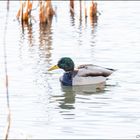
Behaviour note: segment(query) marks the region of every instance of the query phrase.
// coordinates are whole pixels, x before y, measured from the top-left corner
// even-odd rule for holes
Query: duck
[[[63,75],[60,77],[60,81],[62,85],[66,86],[70,86],[93,85],[105,85],[105,83],[108,78],[115,70],[116,69],[106,68],[99,66],[91,64],[85,64],[81,65],[76,68],[75,67],[74,61],[69,57],[62,57],[58,62],[57,64],[49,68],[48,71],[50,71],[58,69],[63,69],[65,71]],[[97,87],[98,89],[98,86]]]

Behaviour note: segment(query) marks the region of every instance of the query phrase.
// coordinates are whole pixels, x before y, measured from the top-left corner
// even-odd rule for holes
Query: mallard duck
[[[51,70],[59,69],[59,68],[64,70],[65,72],[61,78],[60,76],[60,82],[63,83],[61,84],[66,86],[83,85],[99,84],[104,84],[107,79],[108,76],[112,74],[115,70],[114,69],[106,68],[91,64],[80,65],[77,69],[75,69],[75,65],[72,59],[68,57],[63,57],[58,61],[57,65],[55,65],[48,69],[48,71],[53,71]]]

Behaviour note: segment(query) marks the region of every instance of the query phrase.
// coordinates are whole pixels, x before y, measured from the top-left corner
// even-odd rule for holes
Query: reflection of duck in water
[[[62,93],[63,91],[64,93],[63,97],[64,95],[64,99],[61,99],[60,106],[58,107],[61,107],[63,109],[74,109],[75,97],[75,93],[72,88],[72,87],[61,86]]]
[[[61,113],[62,115],[66,115],[70,114],[69,117],[72,118],[74,117],[73,114],[74,116],[73,112],[69,111],[74,109],[76,108],[75,104],[77,101],[75,100],[83,99],[87,100],[88,99],[87,95],[89,96],[95,94],[99,94],[99,93],[101,94],[105,92],[103,91],[102,93],[102,90],[97,90],[94,85],[90,85],[78,86],[65,86],[61,85],[61,89],[63,93],[63,95],[61,96],[53,96],[59,104],[59,106],[61,109],[65,109],[63,110],[65,111],[61,110],[60,114]]]
[[[100,86],[105,85],[105,82],[108,76],[112,74],[114,71],[114,69],[105,68],[98,66],[90,64],[82,65],[81,65],[76,69],[74,69],[74,63],[72,59],[68,57],[62,57],[58,62],[58,64],[50,68],[48,71],[54,70],[59,68],[64,70],[65,71],[64,75],[60,78],[60,82],[64,85],[66,86],[83,85],[97,85],[96,89],[97,88],[100,88]]]

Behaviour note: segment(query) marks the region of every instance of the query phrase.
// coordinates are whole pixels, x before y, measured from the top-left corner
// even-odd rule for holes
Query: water
[[[97,20],[90,21],[89,17],[85,20],[79,21],[79,17],[78,2],[76,3],[77,7],[75,18],[70,15],[68,2],[61,2],[53,1],[53,6],[57,11],[57,16],[53,17],[52,22],[48,25],[40,27],[38,20],[37,10],[32,11],[36,21],[32,20],[32,25],[24,26],[24,30],[22,30],[21,25],[15,18],[19,5],[19,2],[10,1],[10,5],[6,37],[6,47],[8,68],[9,86],[10,105],[11,111],[11,126],[9,136],[9,138],[55,138],[59,139],[66,138],[90,138],[94,139],[98,138],[102,138],[106,139],[111,138],[127,138],[135,139],[140,133],[140,93],[140,81],[139,76],[140,62],[139,58],[140,54],[140,41],[139,37],[140,31],[140,8],[140,2],[125,1],[98,1],[98,10],[100,13]],[[48,68],[57,62],[56,61],[63,56],[70,56],[74,61],[76,65],[90,63],[117,69],[117,70],[107,81],[105,89],[97,92],[90,86],[77,87],[73,88],[67,87],[61,87],[59,80],[59,76],[64,72],[61,70],[47,72]],[[0,104],[1,108],[0,113],[0,138],[4,138],[4,133],[7,121],[7,112],[5,86],[4,63],[4,55],[3,51],[4,39],[4,32],[6,17],[6,10],[7,2],[3,0],[0,5],[0,33],[0,92]]]

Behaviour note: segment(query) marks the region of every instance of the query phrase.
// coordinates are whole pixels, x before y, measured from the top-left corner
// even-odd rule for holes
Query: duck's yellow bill
[[[48,69],[48,71],[52,71],[53,70],[59,69],[60,68],[56,65],[52,66],[52,67]]]

